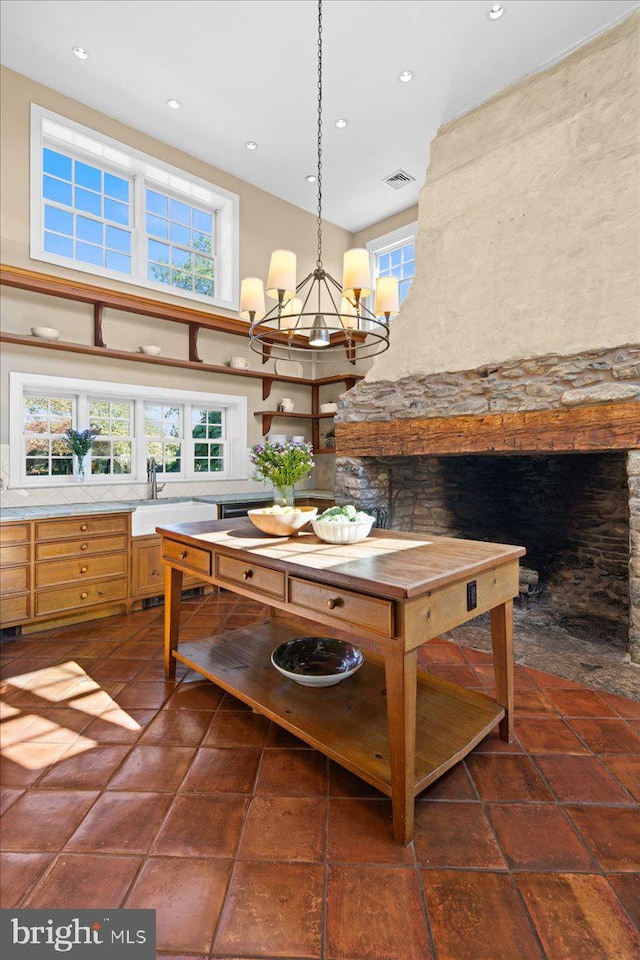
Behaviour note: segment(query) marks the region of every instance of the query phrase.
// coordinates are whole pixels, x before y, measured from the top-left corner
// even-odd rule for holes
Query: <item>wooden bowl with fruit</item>
[[[305,506],[298,507],[292,506],[281,506],[276,504],[265,508],[248,510],[248,517],[257,528],[270,535],[284,537],[295,535],[307,526],[317,516],[317,508]]]

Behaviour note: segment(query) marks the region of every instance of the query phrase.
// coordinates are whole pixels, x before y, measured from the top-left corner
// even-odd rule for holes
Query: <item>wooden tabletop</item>
[[[238,558],[312,579],[379,595],[402,598],[414,597],[453,582],[469,579],[486,569],[514,561],[525,554],[525,548],[512,545],[374,529],[363,542],[353,545],[336,545],[324,543],[310,531],[287,538],[269,536],[256,529],[248,518],[231,518],[224,520],[195,522],[157,528],[158,533],[173,540]]]

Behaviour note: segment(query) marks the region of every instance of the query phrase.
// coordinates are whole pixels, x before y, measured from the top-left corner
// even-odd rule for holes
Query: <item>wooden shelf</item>
[[[317,425],[320,419],[328,418],[332,418],[336,415],[332,413],[310,413],[283,412],[277,411],[254,411],[254,416],[262,416],[262,430],[264,437],[270,432],[273,418],[292,419],[303,419],[313,421],[314,428],[314,435],[313,444],[314,448],[318,447],[318,441],[315,435],[317,431]]]
[[[351,678],[330,688],[307,688],[283,677],[270,665],[270,653],[280,644],[302,634],[317,635],[318,628],[294,626],[279,620],[267,620],[204,640],[180,643],[173,656],[198,672],[386,794],[391,795],[390,756],[384,669],[376,659],[368,655],[362,668]],[[488,696],[426,674],[419,674],[417,694],[417,721],[416,766],[413,790],[417,794],[453,765],[486,735],[504,715],[504,709]]]

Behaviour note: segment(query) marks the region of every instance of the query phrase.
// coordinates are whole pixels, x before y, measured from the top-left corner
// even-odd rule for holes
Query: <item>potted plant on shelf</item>
[[[77,482],[83,482],[86,477],[86,472],[87,466],[86,461],[87,455],[91,449],[95,439],[99,432],[91,429],[80,431],[69,429],[65,435],[67,444],[76,458],[76,470],[75,474]]]
[[[275,491],[275,502],[282,506],[294,505],[294,485],[308,475],[314,466],[312,445],[305,441],[296,443],[289,441],[283,443],[265,441],[252,447],[249,456],[254,469],[255,478],[273,486]]]

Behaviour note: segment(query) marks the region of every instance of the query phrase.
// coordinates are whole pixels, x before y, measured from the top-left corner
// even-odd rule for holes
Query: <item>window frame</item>
[[[30,171],[30,257],[36,260],[114,280],[168,295],[234,311],[238,311],[239,271],[239,196],[234,193],[31,102]],[[132,272],[128,274],[68,258],[44,250],[44,198],[42,192],[43,163],[42,155],[44,146],[66,153],[83,162],[96,165],[110,173],[132,180],[130,203],[132,240],[131,247]],[[214,218],[215,270],[215,297],[210,297],[147,278],[147,241],[145,211],[145,191],[147,187],[166,193],[186,204],[211,212]]]
[[[24,450],[25,394],[71,398],[74,429],[89,427],[89,400],[128,400],[133,402],[132,414],[134,430],[132,450],[132,474],[88,475],[84,483],[89,486],[147,483],[146,442],[144,423],[144,402],[175,405],[181,408],[183,429],[181,473],[162,473],[163,482],[210,482],[248,479],[249,474],[246,396],[198,392],[130,384],[59,377],[13,371],[9,375],[9,452],[9,488],[62,487],[75,483],[75,475],[39,477],[26,476]],[[225,427],[225,470],[205,473],[195,471],[194,440],[190,426],[193,407],[222,410]]]
[[[418,221],[413,221],[405,226],[375,238],[366,243],[366,248],[369,254],[372,274],[372,290],[375,290],[375,284],[378,277],[378,269],[379,257],[384,254],[390,253],[411,243],[416,244]]]

